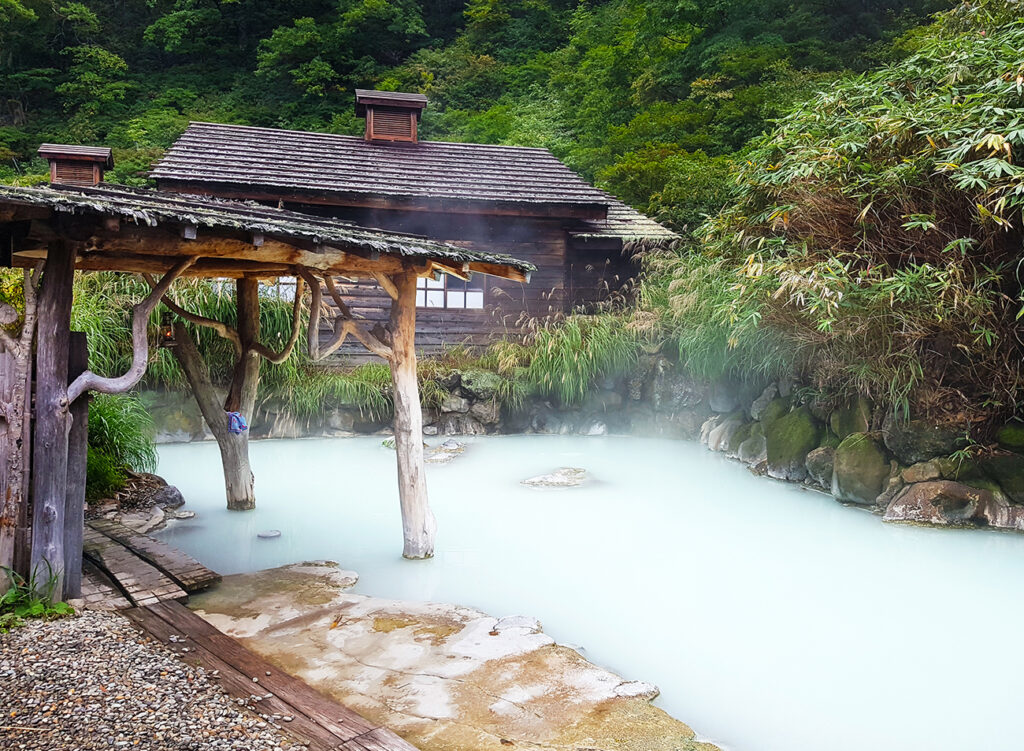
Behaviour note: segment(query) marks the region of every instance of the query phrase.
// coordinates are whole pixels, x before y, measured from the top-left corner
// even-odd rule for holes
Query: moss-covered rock
[[[765,432],[767,459],[767,471],[769,476],[786,480],[801,481],[807,477],[806,461],[807,455],[820,444],[822,426],[806,407],[801,407],[767,424],[762,421],[765,426]]]
[[[725,450],[728,456],[737,456],[739,448],[748,438],[750,438],[755,427],[759,425],[757,422],[747,422],[740,425],[731,435]]]
[[[767,430],[771,425],[784,416],[789,413],[791,405],[790,399],[780,397],[772,400],[765,406],[761,412],[760,421]]]
[[[820,487],[830,489],[832,482],[835,448],[827,446],[822,446],[815,449],[808,454],[805,463],[808,475],[813,482]]]
[[[846,437],[835,450],[832,484],[832,493],[838,500],[865,505],[873,505],[883,490],[891,471],[890,463],[884,447],[866,433],[855,433]]]
[[[1024,454],[1024,422],[1015,419],[1007,423],[998,430],[996,435],[996,439],[1000,447],[1006,450]]]
[[[460,373],[461,388],[467,394],[479,400],[492,399],[502,384],[502,377],[492,372],[480,370],[467,370]]]
[[[1007,452],[993,454],[985,457],[981,460],[980,465],[986,476],[997,483],[1014,504],[1024,504],[1024,456],[1015,453]]]
[[[962,425],[956,424],[940,425],[917,419],[905,421],[890,413],[886,418],[883,425],[884,446],[904,465],[910,465],[936,457],[947,456],[966,445],[967,435]]]
[[[871,422],[872,406],[871,402],[861,396],[834,410],[829,417],[829,425],[833,433],[841,440],[854,433],[863,433],[870,430]]]

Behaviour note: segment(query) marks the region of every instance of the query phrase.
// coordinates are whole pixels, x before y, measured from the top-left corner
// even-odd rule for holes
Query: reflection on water
[[[1024,652],[1016,647],[1024,617],[1024,536],[892,526],[863,511],[841,506],[825,496],[750,475],[744,468],[694,444],[654,439],[512,436],[472,439],[466,453],[450,465],[428,467],[431,499],[439,525],[437,557],[425,562],[403,561],[393,453],[376,438],[256,442],[252,446],[258,510],[227,513],[216,445],[163,446],[159,472],[180,488],[197,516],[159,534],[222,573],[250,571],[307,559],[329,558],[360,573],[359,591],[383,597],[454,602],[477,607],[494,615],[536,615],[555,639],[584,647],[589,658],[630,678],[655,682],[663,691],[658,703],[706,737],[737,751],[1017,751],[1024,747],[1024,728],[1017,719],[1024,702]],[[550,490],[523,487],[519,481],[561,466],[584,467],[595,481],[582,488]],[[280,529],[279,539],[257,539],[258,531]]]

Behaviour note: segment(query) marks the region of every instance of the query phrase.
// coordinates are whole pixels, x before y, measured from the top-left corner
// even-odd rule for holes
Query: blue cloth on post
[[[247,423],[244,417],[238,412],[227,412],[228,420],[228,431],[235,434],[240,434],[248,429]]]

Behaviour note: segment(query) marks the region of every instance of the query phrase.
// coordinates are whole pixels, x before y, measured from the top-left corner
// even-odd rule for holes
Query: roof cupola
[[[427,97],[421,94],[370,90],[356,89],[356,115],[366,119],[365,139],[369,141],[418,142],[417,130],[422,111],[427,106]]]
[[[40,155],[48,160],[50,167],[50,182],[59,184],[89,186],[96,186],[103,181],[105,170],[114,168],[111,148],[58,144],[44,144],[37,150]]]

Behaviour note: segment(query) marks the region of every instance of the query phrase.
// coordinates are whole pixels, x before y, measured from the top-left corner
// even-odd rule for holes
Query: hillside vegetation
[[[740,166],[738,185],[728,206],[703,224],[687,252],[654,260],[647,300],[695,371],[714,377],[728,371],[794,372],[827,397],[850,396],[857,392],[906,412],[990,416],[1014,411],[1021,395],[1022,313],[1021,277],[1024,170],[1017,162],[1024,145],[1024,29],[1017,2],[967,4],[906,39],[915,52],[899,63],[862,75],[844,77],[788,113],[770,133],[755,140]]]
[[[520,0],[420,3],[409,0],[306,0],[285,4],[259,0],[127,0],[121,3],[0,0],[0,179],[23,182],[41,179],[46,166],[32,156],[41,140],[107,143],[115,147],[115,182],[146,183],[146,170],[192,118],[359,134],[350,92],[357,86],[422,91],[432,100],[422,126],[428,138],[545,146],[587,177],[687,235],[682,251],[649,256],[638,307],[619,312],[628,322],[536,326],[529,342],[492,350],[484,360],[504,374],[512,403],[531,388],[579,397],[591,375],[631,361],[628,347],[669,345],[694,374],[711,378],[792,375],[819,399],[840,401],[858,393],[906,414],[913,412],[994,421],[1016,411],[1021,384],[1021,204],[1024,186],[1016,156],[1024,145],[1024,29],[1017,0],[978,0],[955,5],[935,1],[619,0],[592,2]],[[326,383],[299,361],[266,382],[311,410],[329,392],[379,405],[377,377],[365,372],[358,383]],[[566,367],[591,341],[614,355],[594,368]],[[172,384],[176,374],[157,365],[154,380]]]
[[[767,121],[845,69],[863,70],[894,54],[889,42],[946,4],[938,0],[605,0],[485,0],[422,2],[412,0],[142,0],[66,2],[58,0],[0,0],[0,180],[30,180],[46,167],[32,158],[40,141],[105,143],[114,147],[118,166],[110,179],[128,183],[144,182],[147,168],[192,119],[359,134],[363,127],[352,111],[355,86],[422,91],[431,98],[423,129],[428,138],[543,146],[626,201],[682,229],[724,203],[730,156],[763,130]]]

